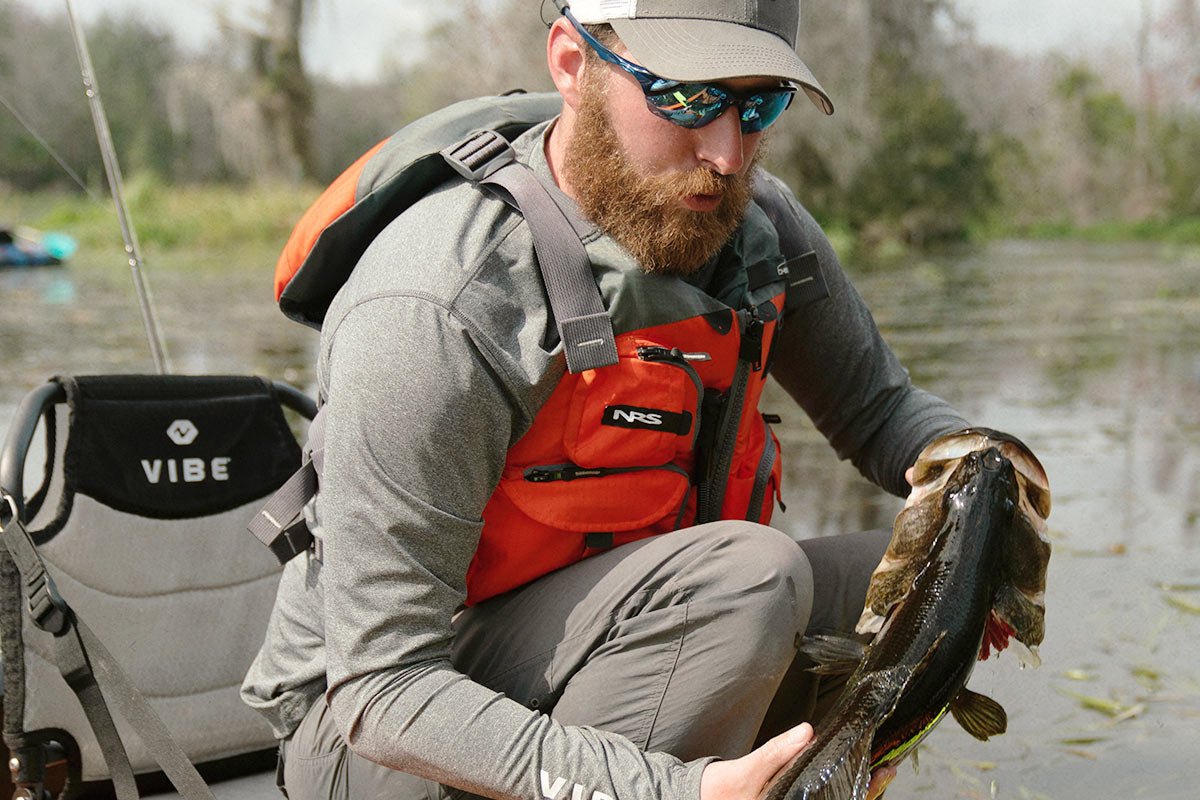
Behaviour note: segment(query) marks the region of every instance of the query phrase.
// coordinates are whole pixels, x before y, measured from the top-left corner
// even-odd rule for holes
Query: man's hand
[[[757,800],[766,789],[771,779],[813,740],[813,728],[807,723],[803,723],[768,741],[757,749],[739,759],[712,762],[703,771],[701,783],[700,800]],[[867,800],[876,800],[895,776],[895,767],[885,767],[875,771],[868,789]]]

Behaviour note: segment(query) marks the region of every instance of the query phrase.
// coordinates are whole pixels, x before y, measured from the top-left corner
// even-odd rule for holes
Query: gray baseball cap
[[[831,99],[795,51],[800,25],[800,0],[555,0],[558,7],[568,6],[576,19],[583,24],[609,23],[628,49],[632,59],[657,75],[680,81],[709,81],[752,76],[777,77],[798,84],[817,107],[827,114],[834,113]]]

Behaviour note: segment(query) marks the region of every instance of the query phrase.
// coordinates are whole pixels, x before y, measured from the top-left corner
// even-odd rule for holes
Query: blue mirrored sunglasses
[[[562,12],[581,36],[600,58],[619,67],[634,77],[641,86],[649,108],[652,113],[684,128],[698,128],[713,122],[730,106],[736,105],[739,111],[741,130],[747,134],[760,132],[772,125],[791,104],[797,88],[791,85],[745,94],[736,94],[710,83],[684,82],[663,78],[616,54],[598,41],[564,8]]]

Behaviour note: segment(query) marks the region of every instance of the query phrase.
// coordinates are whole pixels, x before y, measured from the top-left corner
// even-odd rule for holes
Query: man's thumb
[[[768,777],[773,777],[785,767],[799,753],[810,744],[814,736],[814,731],[810,724],[806,722],[790,729],[769,740],[754,753],[762,759],[759,766]]]

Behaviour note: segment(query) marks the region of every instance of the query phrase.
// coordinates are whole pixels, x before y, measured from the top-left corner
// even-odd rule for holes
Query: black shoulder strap
[[[616,364],[618,359],[613,328],[592,273],[586,250],[570,222],[544,186],[527,166],[517,161],[512,147],[502,135],[491,130],[478,133],[443,150],[441,154],[454,169],[469,180],[490,188],[519,210],[530,226],[540,269],[565,352],[568,370],[574,373]]]
[[[766,276],[776,280],[782,275],[788,284],[785,302],[785,314],[797,307],[830,296],[819,259],[804,230],[800,215],[784,195],[775,178],[761,176],[754,184],[754,202],[765,212],[775,228],[785,263],[776,267],[776,276]]]

